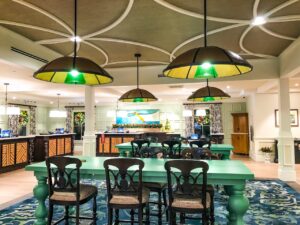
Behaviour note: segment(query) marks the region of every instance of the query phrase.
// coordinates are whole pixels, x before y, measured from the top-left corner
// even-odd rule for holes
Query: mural
[[[117,112],[116,123],[119,124],[160,124],[159,115],[159,109],[145,109],[141,110],[121,110]]]

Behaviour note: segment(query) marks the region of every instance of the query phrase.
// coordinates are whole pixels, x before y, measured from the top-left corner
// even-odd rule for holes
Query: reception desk
[[[145,139],[149,137],[155,137],[157,138],[159,142],[170,139],[173,137],[180,137],[180,135],[178,134],[163,132],[133,132],[131,133],[98,133],[96,134],[97,138],[96,139],[96,150],[97,156],[117,156],[119,155],[119,151],[116,145],[128,142],[130,142],[135,139]]]
[[[75,134],[73,133],[69,133],[71,134],[63,134],[41,135],[37,135],[35,138],[35,147],[33,159],[34,162],[44,161],[46,157],[56,156],[71,155],[73,154],[74,148],[74,140]]]
[[[5,138],[0,138],[0,173],[10,171],[21,168],[25,166],[31,162],[32,160],[34,148],[34,136],[19,136],[21,137]]]

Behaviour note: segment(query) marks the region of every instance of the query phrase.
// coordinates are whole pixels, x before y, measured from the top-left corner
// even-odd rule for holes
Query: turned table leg
[[[34,224],[35,225],[46,225],[47,223],[46,219],[48,212],[47,208],[45,204],[45,201],[49,193],[48,188],[47,181],[47,177],[41,176],[37,176],[37,178],[38,184],[34,187],[33,191],[34,195],[38,201],[38,206],[35,211],[35,214],[36,220]]]
[[[228,218],[228,224],[231,225],[244,225],[243,217],[247,210],[249,206],[249,202],[247,198],[244,196],[245,184],[241,185],[234,185],[228,186],[230,185],[225,186],[225,190],[229,197],[227,208],[229,213]]]

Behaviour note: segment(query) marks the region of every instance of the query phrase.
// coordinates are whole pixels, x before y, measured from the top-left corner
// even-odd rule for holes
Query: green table
[[[229,196],[228,204],[227,208],[229,212],[228,219],[228,225],[244,225],[243,217],[249,206],[249,200],[244,196],[245,184],[246,180],[254,179],[254,175],[241,161],[231,160],[208,160],[209,167],[208,176],[208,184],[215,184],[224,185],[226,192]],[[36,222],[35,220],[35,225],[47,225],[46,219],[48,211],[45,204],[45,201],[48,195],[47,174],[45,162],[42,162],[26,166],[26,171],[33,171],[38,183],[33,190],[34,195],[38,201],[38,206],[35,212]],[[143,170],[143,181],[154,182],[167,182],[166,177],[166,172],[164,168],[164,164],[167,159],[141,159],[145,162],[145,166]],[[82,178],[88,178],[105,179],[105,171],[102,163],[109,157],[78,157],[84,161],[80,170]]]
[[[230,154],[233,149],[233,146],[228,144],[212,144],[210,148],[210,150],[214,153],[221,153],[222,155],[222,159],[230,159]],[[129,142],[125,143],[124,143],[116,145],[115,147],[118,148],[120,156],[124,157],[127,156],[132,156],[132,150],[131,143]],[[151,143],[150,146],[153,147],[162,147],[161,143]],[[190,145],[188,144],[182,144],[181,147],[181,149],[190,148]]]

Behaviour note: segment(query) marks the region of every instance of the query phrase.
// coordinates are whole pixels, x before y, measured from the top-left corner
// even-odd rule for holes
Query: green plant
[[[270,147],[262,147],[260,150],[260,151],[265,153],[269,153],[273,152],[272,148]]]
[[[19,117],[19,126],[26,126],[28,124],[29,120],[29,116],[27,111],[23,110],[21,110]]]

